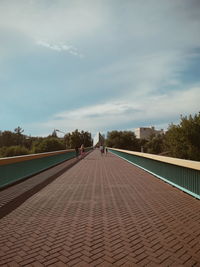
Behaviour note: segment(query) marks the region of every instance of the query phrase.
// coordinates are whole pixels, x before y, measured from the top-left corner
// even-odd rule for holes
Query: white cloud
[[[139,100],[129,99],[125,102],[117,102],[95,105],[84,107],[74,110],[69,110],[56,114],[48,121],[44,122],[41,124],[29,125],[28,128],[35,128],[40,129],[40,132],[44,132],[44,129],[48,130],[48,133],[53,131],[54,128],[62,129],[66,132],[70,132],[76,129],[90,131],[94,134],[99,131],[104,132],[104,133],[110,130],[118,129],[120,124],[123,131],[127,129],[122,127],[125,125],[132,124],[132,129],[142,126],[144,121],[149,121],[149,125],[146,126],[152,125],[166,127],[173,121],[177,121],[181,114],[185,115],[197,113],[199,111],[200,95],[200,85],[195,86],[197,87],[188,88],[183,91],[173,91],[168,93],[168,94],[143,98]],[[158,124],[153,123],[156,119]]]
[[[56,44],[51,44],[47,42],[43,41],[37,41],[36,44],[40,46],[42,46],[55,51],[59,52],[66,51],[71,54],[75,56],[83,57],[83,55],[82,54],[78,52],[77,48],[73,47],[73,46],[60,43]]]
[[[17,1],[8,0],[0,2],[1,9],[0,13],[1,21],[1,27],[14,29],[17,31],[22,32],[34,40],[48,40],[51,42],[57,42],[61,40],[75,41],[80,39],[81,37],[89,35],[95,32],[105,24],[105,15],[101,17],[103,13],[103,5],[97,1],[67,1],[63,0],[53,1],[33,1],[23,0]]]
[[[67,119],[71,118],[73,119],[86,118],[106,116],[116,116],[125,113],[131,109],[133,109],[133,107],[126,103],[122,103],[118,102],[119,103],[108,103],[91,106],[86,108],[82,108],[70,111],[71,112],[63,112],[55,115],[55,118],[60,119]]]
[[[141,50],[136,52],[138,53],[127,56],[123,59],[113,62],[105,67],[98,70],[94,70],[91,75],[90,81],[92,80],[93,84],[95,84],[98,76],[99,80],[105,81],[109,84],[110,90],[113,94],[112,99],[117,102],[119,98],[123,101],[127,101],[127,99],[134,99],[139,101],[140,98],[146,97],[150,95],[159,93],[159,91],[164,90],[171,89],[177,90],[182,86],[181,77],[182,72],[188,67],[187,62],[191,59],[187,53],[185,54],[180,51],[175,51],[160,51],[149,53],[143,54]]]

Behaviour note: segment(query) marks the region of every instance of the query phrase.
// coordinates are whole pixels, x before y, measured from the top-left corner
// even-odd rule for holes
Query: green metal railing
[[[75,151],[76,150],[72,149],[71,150],[67,150],[45,153],[35,154],[31,155],[14,157],[6,158],[1,158],[0,161],[0,188],[3,188],[9,185],[29,177],[65,161],[71,159],[75,157]],[[90,150],[90,148],[86,148],[85,150],[86,152]]]
[[[158,156],[147,154],[137,152],[135,153],[131,151],[116,149],[109,148],[109,151],[115,154],[133,164],[139,167],[170,184],[180,189],[185,192],[186,192],[199,199],[200,199],[200,162],[195,162],[184,160],[177,159]]]

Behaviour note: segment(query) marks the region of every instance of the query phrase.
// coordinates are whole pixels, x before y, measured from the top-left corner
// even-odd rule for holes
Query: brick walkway
[[[101,157],[99,151],[94,151],[50,184],[24,202],[21,206],[0,220],[0,266],[82,266],[153,266],[200,266],[200,201],[178,190],[136,167],[111,154]]]

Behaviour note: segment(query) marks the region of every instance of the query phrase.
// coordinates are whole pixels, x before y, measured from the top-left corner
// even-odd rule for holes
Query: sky
[[[200,110],[200,0],[75,0],[0,0],[0,131],[13,130],[18,126],[24,129],[24,134],[34,136],[46,136],[52,133],[55,128],[65,132],[70,132],[76,129],[90,132],[94,135],[98,132],[104,133],[114,130],[133,130],[139,127],[154,126],[158,129],[162,128],[167,129],[170,123],[179,124],[181,115],[185,116],[197,114]]]

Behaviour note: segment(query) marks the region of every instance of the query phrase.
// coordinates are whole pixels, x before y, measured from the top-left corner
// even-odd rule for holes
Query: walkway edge
[[[22,204],[29,198],[38,192],[57,178],[66,171],[77,163],[83,159],[77,159],[75,158],[68,160],[39,173],[26,179],[20,182],[25,182],[32,178],[33,180],[35,176],[46,175],[46,177],[50,171],[52,173],[45,179],[40,183],[33,185],[33,187],[19,195],[13,198],[4,205],[0,207],[0,219],[7,215],[18,207]],[[17,183],[15,184],[10,186],[0,191],[5,191],[10,189],[12,187],[20,184],[21,183]],[[64,165],[61,169],[57,170],[60,165]],[[90,151],[86,153],[84,157],[85,157],[92,151]],[[65,164],[68,163],[67,165]]]
[[[177,188],[183,192],[188,194],[189,195],[194,197],[199,200],[200,200],[200,196],[190,191],[185,188],[178,185],[172,182],[157,174],[153,172],[152,172],[145,168],[124,158],[125,157],[122,157],[110,151],[113,155],[115,155],[124,160],[128,162],[133,165],[134,165],[147,172],[169,184],[172,185],[172,186]]]

